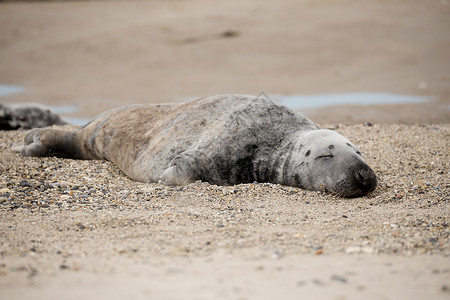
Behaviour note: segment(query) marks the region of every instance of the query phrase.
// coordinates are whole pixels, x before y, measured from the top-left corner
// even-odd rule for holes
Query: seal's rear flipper
[[[24,143],[22,142],[20,143],[12,143],[10,149],[10,150],[14,152],[21,153],[24,147]]]
[[[83,158],[80,146],[77,140],[77,131],[48,128],[41,129],[31,129],[26,135],[24,139],[24,145],[20,153],[25,156],[46,157],[52,157],[52,156],[64,158],[71,158],[76,159]]]
[[[52,155],[48,155],[48,149],[41,143],[40,138],[42,131],[47,130],[47,131],[50,129],[32,129],[25,135],[24,140],[24,145],[22,149],[21,150],[21,154],[24,156],[32,156],[41,157],[50,156]]]

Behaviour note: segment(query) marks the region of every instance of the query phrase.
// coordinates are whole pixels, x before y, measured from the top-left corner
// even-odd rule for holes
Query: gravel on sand
[[[334,285],[346,286],[346,292],[363,293],[376,298],[376,289],[370,290],[371,280],[377,280],[389,290],[395,285],[387,274],[386,266],[394,264],[403,268],[397,270],[403,279],[396,288],[404,297],[405,289],[413,294],[420,288],[423,294],[444,298],[449,295],[450,255],[449,201],[450,125],[329,125],[357,145],[379,178],[379,187],[366,197],[346,199],[323,193],[267,183],[254,183],[223,187],[201,182],[179,187],[172,187],[136,182],[129,179],[114,165],[105,161],[85,161],[68,159],[23,157],[9,149],[11,144],[22,141],[25,132],[0,131],[0,289],[14,298],[34,294],[33,286],[41,286],[42,297],[48,297],[56,288],[59,296],[68,293],[67,282],[98,280],[98,286],[92,286],[92,291],[110,283],[102,276],[116,274],[112,283],[128,290],[125,275],[131,273],[145,279],[147,267],[160,277],[151,285],[132,283],[130,292],[172,297],[173,282],[164,281],[163,269],[174,275],[182,286],[179,291],[200,293],[208,297],[227,298],[227,292],[219,293],[212,282],[214,275],[230,278],[230,291],[243,298],[270,298],[261,287],[257,293],[244,283],[247,277],[264,278],[275,272],[271,268],[281,268],[276,279],[268,280],[268,292],[271,283],[292,281],[292,271],[298,275],[290,288],[303,287],[315,297],[320,297],[313,288]],[[352,264],[356,269],[343,274],[341,269]],[[323,258],[319,267],[310,263],[319,257]],[[361,269],[371,270],[373,278],[364,273],[360,278]],[[360,279],[360,285],[348,285],[356,280],[352,276]],[[287,288],[287,296],[296,294]],[[224,267],[224,262],[230,263],[231,269]],[[184,286],[191,280],[192,286]],[[332,273],[322,274],[325,269]]]

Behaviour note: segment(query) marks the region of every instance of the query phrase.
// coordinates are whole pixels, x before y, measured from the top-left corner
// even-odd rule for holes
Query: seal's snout
[[[366,194],[372,191],[376,188],[377,183],[377,179],[375,174],[371,168],[367,167],[368,168],[361,169],[354,172],[354,178],[357,185],[363,194]]]

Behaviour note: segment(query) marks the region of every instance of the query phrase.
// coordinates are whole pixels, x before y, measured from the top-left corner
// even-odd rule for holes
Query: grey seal
[[[53,113],[47,108],[41,105],[35,104],[10,104],[0,103],[0,130],[15,130],[39,128],[55,125],[63,125],[67,123],[61,119],[59,115]]]
[[[102,114],[86,125],[77,130],[52,128],[35,129],[26,134],[21,152],[24,156],[55,156],[64,158],[108,160],[114,163],[131,179],[143,182],[160,182],[167,185],[183,185],[199,180],[219,185],[233,185],[241,183],[268,182],[314,190],[320,190],[347,197],[361,196],[373,191],[377,184],[376,175],[364,161],[358,148],[344,137],[334,131],[321,129],[307,118],[284,106],[278,104],[267,97],[242,95],[220,95],[201,98],[185,104],[171,105],[133,105],[115,109]]]

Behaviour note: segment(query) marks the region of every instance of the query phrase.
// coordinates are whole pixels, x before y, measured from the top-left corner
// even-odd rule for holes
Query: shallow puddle
[[[300,110],[305,110],[344,105],[387,105],[407,103],[421,103],[434,100],[434,97],[386,93],[362,93],[345,93],[327,94],[305,95],[283,95],[271,94],[269,97],[274,100],[293,109]],[[52,112],[62,115],[63,119],[70,123],[77,125],[84,125],[92,119],[87,118],[76,118],[64,116],[80,111],[76,105],[65,105],[63,106],[50,106]],[[14,85],[0,84],[0,97],[22,92],[25,90],[22,86]],[[189,101],[196,99],[190,96]],[[263,92],[261,95],[267,96]]]
[[[348,105],[388,105],[406,103],[417,103],[426,102],[432,100],[432,97],[428,97],[412,95],[395,94],[385,93],[344,93],[340,94],[329,94],[307,95],[271,95],[270,97],[276,101],[293,109],[313,109],[333,106]]]

